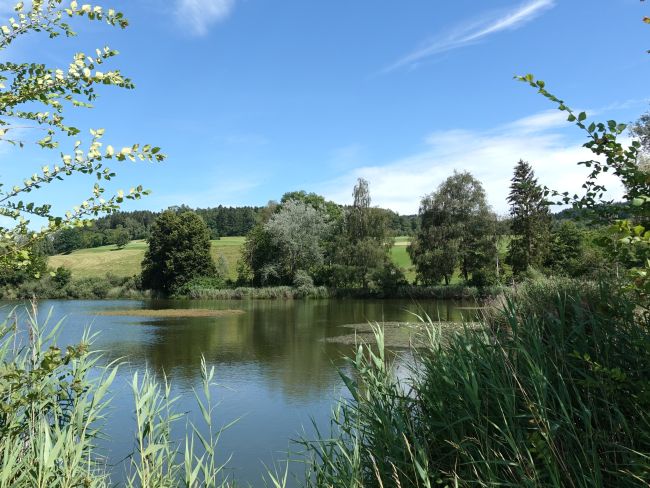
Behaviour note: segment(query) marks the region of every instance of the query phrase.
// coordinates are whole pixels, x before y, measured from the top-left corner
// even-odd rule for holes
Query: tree
[[[139,185],[126,194],[121,191],[110,197],[104,196],[105,191],[100,182],[112,179],[115,175],[105,164],[106,160],[136,160],[161,161],[165,158],[157,147],[136,144],[117,150],[102,143],[103,129],[90,130],[91,140],[87,147],[80,140],[72,143],[72,150],[60,152],[59,161],[54,161],[20,183],[9,186],[0,183],[0,216],[4,217],[0,229],[0,268],[12,268],[29,265],[30,251],[35,243],[64,228],[79,225],[83,219],[116,210],[125,198],[135,200],[148,192]],[[75,137],[81,130],[66,123],[67,107],[88,107],[97,97],[96,84],[109,85],[128,89],[133,88],[133,83],[117,70],[99,70],[100,66],[109,62],[118,52],[107,47],[96,50],[96,55],[75,54],[70,65],[61,69],[34,62],[0,62],[0,140],[17,148],[35,146],[45,149],[58,149],[61,136]],[[28,4],[19,1],[14,8],[16,14],[7,25],[0,25],[0,52],[5,51],[26,34],[45,33],[52,39],[64,34],[67,38],[75,35],[70,22],[77,18],[103,22],[126,29],[128,22],[122,13],[99,6],[79,5],[73,0],[67,8],[62,6],[62,0],[34,0]],[[87,174],[95,180],[91,195],[78,206],[62,215],[54,211],[51,204],[26,200],[27,195],[47,184],[64,179],[75,174]],[[23,138],[25,126],[39,129],[43,137],[33,139]],[[35,218],[44,224],[40,230],[34,230],[29,220]]]
[[[310,204],[296,200],[288,200],[283,203],[276,212],[271,215],[267,222],[256,227],[247,237],[242,257],[252,275],[253,283],[257,285],[292,284],[298,271],[302,271],[311,274],[323,264],[323,239],[329,231],[330,224],[324,210],[315,208]]]
[[[634,249],[633,254],[643,257],[638,265],[630,270],[627,286],[638,294],[639,305],[647,309],[650,296],[650,232],[646,231],[650,223],[650,182],[647,171],[638,165],[641,143],[635,139],[628,147],[618,140],[626,129],[626,125],[610,120],[605,123],[587,123],[587,113],[573,111],[565,102],[548,91],[544,81],[535,79],[531,73],[516,78],[534,88],[543,96],[555,104],[559,110],[568,113],[567,120],[573,123],[587,134],[588,140],[583,146],[599,158],[577,163],[591,169],[582,186],[585,192],[581,195],[569,196],[568,192],[550,191],[559,200],[555,203],[571,204],[575,207],[589,211],[592,216],[592,222],[608,222],[613,230],[618,233],[617,243],[621,244],[621,252],[628,254],[630,249]],[[607,189],[599,178],[605,172],[615,175],[624,189],[623,202],[617,204],[605,198]],[[622,208],[625,213],[625,218],[619,218]]]
[[[586,235],[585,231],[577,226],[575,222],[568,220],[564,220],[553,228],[552,232],[548,233],[550,251],[547,256],[545,266],[555,274],[575,277],[583,275],[587,272],[585,260],[585,247]]]
[[[449,177],[432,193],[423,198],[419,212],[421,221],[420,228],[408,249],[417,271],[419,281],[428,284],[437,284],[442,278],[448,285],[456,269],[460,269],[461,276],[468,282],[472,273],[489,268],[496,270],[495,218],[488,205],[482,184],[468,172],[455,173]]]
[[[128,231],[124,228],[116,229],[115,236],[115,244],[119,250],[123,248],[131,241],[130,236]]]
[[[280,202],[282,205],[291,200],[303,202],[304,203],[310,205],[317,210],[324,211],[327,215],[329,220],[332,222],[339,220],[343,214],[342,206],[326,199],[322,196],[312,192],[308,193],[303,190],[284,193]]]
[[[210,253],[211,246],[210,239],[210,233],[204,221],[195,212],[186,212],[178,213],[169,210],[162,213],[156,220],[152,226],[147,249],[142,265],[142,282],[145,288],[159,290],[168,293],[172,293],[191,280],[198,277],[212,276],[217,272]]]
[[[368,182],[364,178],[359,178],[353,190],[353,205],[345,209],[344,218],[338,222],[328,244],[329,265],[326,271],[329,283],[335,286],[361,287],[365,289],[369,288],[371,282],[382,280],[372,279],[378,276],[396,275],[396,269],[387,274],[379,272],[390,264],[390,250],[394,242],[394,238],[389,229],[389,214],[381,209],[371,207],[371,199]],[[393,281],[399,281],[399,277],[394,277]],[[377,282],[378,287],[382,286]]]
[[[293,282],[295,274],[298,270],[310,271],[321,265],[323,261],[323,255],[322,240],[329,229],[327,218],[323,211],[317,209],[308,204],[294,200],[289,200],[283,204],[279,212],[273,215],[264,226],[265,231],[269,233],[272,244],[278,247],[280,251],[280,258],[278,262],[280,275],[286,278],[287,282]]]
[[[645,114],[641,115],[637,121],[633,123],[630,129],[631,134],[640,140],[641,148],[645,153],[650,153],[650,112],[646,112]]]
[[[540,269],[543,264],[548,250],[549,232],[551,221],[547,202],[542,188],[538,183],[533,170],[527,162],[520,160],[516,165],[510,187],[510,192],[507,200],[510,205],[512,239],[509,243],[507,261],[511,266],[515,275],[525,272],[529,267]]]
[[[73,251],[82,247],[82,238],[81,229],[77,228],[64,228],[55,234],[53,243],[54,249],[57,253],[68,254]]]

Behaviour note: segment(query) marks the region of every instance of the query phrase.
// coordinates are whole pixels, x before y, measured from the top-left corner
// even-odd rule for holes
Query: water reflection
[[[351,347],[325,341],[330,337],[349,334],[349,329],[341,328],[343,324],[389,321],[415,321],[413,313],[456,322],[473,312],[459,309],[460,303],[446,301],[368,300],[194,301],[47,301],[40,304],[40,313],[44,316],[51,307],[54,320],[67,316],[60,338],[62,344],[78,341],[88,324],[100,334],[94,346],[105,351],[105,362],[121,359],[127,361],[116,381],[111,419],[111,457],[115,460],[122,459],[131,450],[132,398],[127,385],[133,371],[149,367],[154,373],[171,379],[176,394],[181,395],[182,410],[192,410],[191,388],[199,386],[201,355],[216,369],[218,382],[227,388],[217,392],[222,402],[218,413],[224,424],[235,418],[245,417],[221,439],[224,456],[235,453],[231,465],[240,480],[259,486],[259,474],[263,469],[260,460],[271,466],[289,446],[289,439],[297,437],[303,426],[310,426],[312,417],[320,427],[326,426],[330,408],[340,393],[341,384],[337,371],[344,363],[342,358],[351,351]],[[222,317],[198,318],[159,318],[95,315],[103,310],[184,308],[241,309],[246,313]]]

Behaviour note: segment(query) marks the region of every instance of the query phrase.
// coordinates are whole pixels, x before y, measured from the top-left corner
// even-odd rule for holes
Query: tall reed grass
[[[62,351],[55,343],[62,321],[50,326],[38,323],[36,307],[27,314],[25,330],[21,328],[19,314],[13,313],[8,320],[0,324],[0,487],[103,487],[114,486],[110,479],[106,454],[98,446],[97,439],[110,434],[106,421],[106,410],[111,400],[106,396],[118,370],[117,365],[98,366],[99,355],[90,351],[93,336],[85,334],[81,342]],[[170,384],[156,382],[148,372],[134,375],[132,382],[136,427],[126,486],[154,488],[178,486],[220,488],[234,486],[224,471],[225,461],[219,459],[216,449],[223,428],[216,428],[213,421],[215,405],[211,395],[215,371],[201,361],[202,390],[195,392],[197,408],[201,413],[200,424],[191,423],[175,408],[177,399],[172,397]],[[186,435],[181,441],[172,437],[172,424],[186,421]]]
[[[297,442],[306,468],[305,486],[367,488],[377,487],[492,486],[556,487],[646,487],[650,478],[650,317],[617,287],[554,280],[523,285],[497,305],[499,310],[486,315],[484,328],[469,327],[443,339],[438,328],[429,320],[427,347],[412,350],[407,372],[387,353],[381,328],[376,328],[376,344],[360,345],[350,360],[352,370],[340,375],[349,392],[332,413],[331,430]],[[99,437],[110,434],[105,422],[109,388],[116,376],[117,366],[99,367],[99,356],[89,350],[93,335],[85,334],[80,344],[62,350],[55,345],[60,322],[51,327],[39,324],[33,309],[24,328],[16,314],[0,325],[0,487],[112,487],[105,453],[97,446]],[[199,423],[191,423],[179,410],[168,381],[158,382],[145,370],[132,378],[135,417],[134,446],[125,483],[127,487],[234,487],[225,470],[227,459],[220,459],[216,450],[222,430],[213,424],[215,405],[211,393],[215,371],[201,361],[202,389],[195,393]],[[266,474],[266,486],[285,487],[288,481],[287,467]],[[186,433],[180,440],[172,436],[172,426],[180,422]]]
[[[527,308],[525,300],[508,299],[494,328],[470,329],[443,342],[431,323],[428,347],[414,352],[416,359],[407,377],[398,378],[383,345],[383,333],[377,329],[377,347],[360,346],[352,363],[354,374],[342,376],[352,396],[341,402],[333,413],[331,431],[302,442],[312,469],[308,484],[315,487],[374,487],[495,486],[552,487],[646,487],[650,480],[650,333],[648,316],[640,312],[624,293],[604,285],[588,293],[558,284],[546,287],[546,297],[538,286],[520,293],[537,293],[536,303],[546,303],[547,309]]]

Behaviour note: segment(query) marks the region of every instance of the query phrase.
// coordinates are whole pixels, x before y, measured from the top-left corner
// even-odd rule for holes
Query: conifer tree
[[[512,266],[514,274],[522,273],[530,267],[541,267],[546,257],[551,220],[548,205],[542,188],[538,183],[531,165],[520,159],[515,168],[514,175],[511,181],[510,192],[507,200],[510,205],[512,239],[509,245],[508,251],[507,262]]]

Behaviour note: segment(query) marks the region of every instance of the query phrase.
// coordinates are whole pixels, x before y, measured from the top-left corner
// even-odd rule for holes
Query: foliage
[[[127,230],[121,228],[116,230],[115,239],[115,245],[116,245],[118,249],[122,249],[131,241],[130,236]]]
[[[332,222],[340,220],[343,216],[343,210],[341,206],[331,201],[327,200],[322,196],[312,192],[308,193],[303,190],[284,193],[281,199],[280,203],[282,206],[291,201],[296,201],[301,202],[314,208],[315,210],[325,212],[328,218],[328,220]]]
[[[576,207],[589,210],[597,221],[609,223],[618,232],[621,248],[634,247],[644,258],[643,263],[630,271],[629,286],[637,292],[642,306],[647,306],[647,301],[650,296],[650,231],[645,230],[648,226],[648,207],[650,203],[650,177],[646,170],[638,164],[641,144],[635,140],[627,147],[617,139],[626,131],[626,125],[610,120],[605,123],[587,123],[587,116],[585,112],[576,113],[563,101],[548,91],[544,81],[535,79],[532,74],[516,77],[534,88],[543,96],[557,105],[558,109],[568,113],[567,120],[573,123],[587,134],[588,140],[583,146],[591,151],[598,158],[577,163],[591,170],[582,186],[585,190],[584,194],[571,196],[567,193],[551,192],[555,197],[559,197],[561,203],[571,203]],[[626,212],[626,218],[617,218],[622,205],[613,205],[613,201],[605,199],[606,188],[599,177],[605,173],[610,173],[617,177],[624,188],[623,205]]]
[[[312,274],[323,262],[323,239],[330,229],[327,214],[311,205],[298,200],[288,200],[277,209],[266,222],[255,227],[247,237],[242,253],[242,266],[239,273],[242,281],[245,275],[250,275],[253,284],[266,286],[271,285],[287,285],[293,283],[298,270]]]
[[[516,165],[507,202],[512,206],[510,210],[512,238],[509,243],[507,261],[516,276],[530,267],[541,268],[547,253],[548,236],[550,228],[550,214],[542,187],[538,184],[531,166],[521,159]]]
[[[611,232],[603,233],[608,229],[602,228],[589,231],[570,220],[564,220],[554,225],[549,236],[549,251],[544,266],[553,274],[574,277],[589,277],[593,278],[604,272],[609,265],[611,270],[612,261],[621,257],[619,252],[613,251],[609,263],[603,249],[611,243]]]
[[[384,347],[382,330],[377,328],[377,345],[360,345],[350,365],[352,373],[341,373],[350,395],[332,413],[332,433],[320,433],[316,440],[301,442],[311,456],[309,486],[320,487],[340,486],[369,488],[387,486],[413,487],[444,486],[644,487],[650,474],[650,421],[649,410],[650,336],[647,317],[635,313],[635,304],[619,291],[604,284],[586,294],[572,288],[535,289],[533,303],[547,305],[528,310],[525,302],[509,301],[500,312],[502,327],[493,330],[468,329],[443,341],[435,325],[428,324],[429,340],[427,347],[414,352],[415,361],[410,372],[397,371]]]
[[[471,274],[487,267],[496,267],[496,220],[487,203],[485,193],[481,183],[468,172],[455,173],[446,179],[437,190],[422,199],[419,213],[421,221],[420,229],[408,249],[418,274],[418,280],[425,284],[437,284],[443,279],[447,285],[456,269],[460,268],[462,276],[468,281]]]
[[[269,235],[272,246],[278,249],[279,253],[271,263],[276,266],[282,283],[289,283],[294,281],[297,270],[302,270],[308,272],[322,265],[324,251],[321,243],[323,238],[329,231],[328,217],[323,211],[319,210],[308,204],[295,200],[289,200],[284,203],[279,211],[272,216],[264,226],[264,231]]]
[[[175,291],[194,278],[204,276],[211,276],[215,274],[216,269],[210,253],[211,248],[209,230],[201,218],[193,212],[185,212],[178,214],[172,211],[166,211],[161,214],[153,224],[148,242],[149,246],[145,254],[142,264],[142,282],[144,287],[169,293]]]
[[[389,227],[388,214],[382,209],[371,207],[371,199],[368,182],[360,177],[353,191],[353,205],[345,209],[344,218],[335,224],[331,237],[327,243],[327,265],[321,272],[321,277],[323,281],[335,287],[360,287],[368,290],[375,275],[391,263],[390,251],[394,243],[394,238]]]
[[[86,148],[79,139],[73,143],[71,152],[61,152],[59,161],[43,167],[41,171],[12,186],[0,185],[0,215],[4,218],[0,233],[0,267],[9,269],[28,265],[34,243],[68,226],[83,225],[83,218],[117,210],[124,199],[136,199],[147,193],[140,185],[125,193],[121,191],[110,197],[105,197],[101,181],[109,181],[116,175],[105,164],[106,160],[134,160],[162,161],[164,157],[156,146],[134,144],[117,151],[110,145],[104,147],[102,140],[104,129],[90,130],[91,140]],[[66,123],[65,117],[68,107],[88,107],[97,98],[96,85],[101,84],[130,89],[134,84],[117,70],[100,71],[100,66],[109,62],[118,53],[106,46],[90,56],[77,52],[66,69],[50,67],[40,63],[4,61],[0,63],[0,140],[17,148],[34,145],[44,149],[56,149],[60,146],[59,136],[77,136],[81,130]],[[62,6],[62,0],[37,0],[28,3],[18,2],[15,6],[15,16],[5,25],[0,25],[0,52],[5,51],[25,35],[37,33],[47,34],[51,40],[63,34],[68,37],[75,35],[70,22],[76,19],[86,19],[124,28],[129,24],[122,13],[99,6],[80,5],[73,1],[67,8]],[[49,204],[23,200],[32,192],[58,180],[62,180],[76,174],[86,174],[96,179],[91,195],[78,206],[62,215],[58,215]],[[21,129],[25,123],[43,132],[44,136],[36,140],[21,139]],[[29,223],[32,218],[45,223],[40,230],[33,230]]]
[[[641,145],[642,150],[646,152],[646,153],[650,153],[650,112],[647,112],[640,116],[638,120],[634,122],[630,128],[630,132],[638,139]]]
[[[82,247],[83,247],[81,233],[75,228],[64,228],[55,234],[53,242],[53,247],[56,253],[68,254],[73,251]]]
[[[27,281],[41,278],[47,274],[47,257],[38,243],[34,243],[29,250],[30,260],[26,263],[20,266],[12,267],[0,267],[0,286],[18,286]]]
[[[89,352],[93,336],[86,334],[78,345],[68,346],[64,352],[55,343],[62,321],[51,327],[37,323],[35,307],[28,317],[28,335],[18,329],[22,321],[18,313],[12,314],[15,321],[0,323],[0,487],[102,487],[114,486],[105,470],[107,453],[97,447],[97,438],[106,435],[105,414],[109,405],[108,390],[116,376],[117,366],[99,367],[99,354]],[[215,403],[211,396],[214,385],[214,370],[201,360],[202,388],[194,394],[201,414],[197,423],[188,423],[183,443],[171,437],[172,427],[186,416],[176,410],[176,400],[170,396],[171,386],[167,381],[162,385],[154,381],[148,372],[134,375],[132,382],[135,405],[134,451],[130,458],[130,469],[126,487],[188,486],[222,487],[231,486],[224,471],[225,464],[219,461],[216,446],[225,427],[215,428],[213,416]],[[22,336],[30,338],[25,348],[20,346]]]
[[[67,286],[70,282],[72,278],[72,274],[70,270],[60,265],[52,275],[52,281],[60,288]]]

